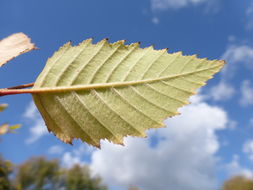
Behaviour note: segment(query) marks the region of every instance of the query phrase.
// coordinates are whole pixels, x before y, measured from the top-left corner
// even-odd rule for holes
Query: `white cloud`
[[[253,118],[251,118],[249,122],[249,125],[252,126],[253,126]]]
[[[243,152],[248,155],[248,157],[252,162],[253,160],[253,140],[248,140],[248,142],[247,140],[243,146]]]
[[[242,66],[252,70],[253,72],[253,66],[252,62],[253,58],[253,47],[246,45],[229,45],[225,52],[224,53],[221,57],[221,59],[225,60],[227,63],[221,72],[221,81],[215,86],[210,89],[208,93],[210,97],[214,99],[212,100],[218,101],[229,100],[235,93],[235,88],[230,82],[230,80],[234,78],[236,74],[237,70],[238,70],[243,67]]]
[[[230,177],[235,176],[244,176],[248,178],[253,178],[253,172],[247,168],[241,166],[239,162],[239,157],[238,155],[234,155],[232,161],[225,166],[225,167],[227,171],[230,176]]]
[[[230,99],[234,94],[235,93],[235,89],[229,84],[223,81],[222,81],[215,86],[211,88],[209,94],[213,99],[213,100],[217,101],[226,100]]]
[[[241,95],[240,103],[242,106],[246,106],[253,105],[253,84],[252,86],[249,80],[244,80],[242,83],[241,87],[241,91],[242,97]]]
[[[74,155],[70,152],[67,152],[63,154],[62,161],[64,166],[68,168],[69,168],[76,164],[83,165],[84,163],[82,162],[80,157]]]
[[[196,5],[206,2],[208,2],[208,0],[151,0],[151,9],[156,11],[157,10],[166,10],[170,8],[174,9],[178,9],[189,5]]]
[[[246,45],[230,45],[222,56],[221,58],[227,61],[227,63],[225,67],[222,71],[223,77],[225,77],[227,79],[234,77],[235,73],[238,68],[237,68],[240,63],[244,64],[247,67],[251,69],[253,69],[253,63],[252,65],[253,55],[253,47]]]
[[[56,145],[51,146],[48,150],[48,153],[51,154],[61,154],[64,150],[62,146]]]
[[[236,128],[238,124],[238,122],[230,119],[228,122],[227,127],[227,129],[233,130],[236,129]]]
[[[152,20],[153,23],[155,24],[159,24],[160,21],[157,17],[153,17]]]
[[[252,13],[253,15],[253,0],[250,5],[248,7],[246,11],[246,14],[247,16],[251,16],[252,15],[253,17]]]
[[[85,157],[89,157],[95,149],[94,147],[88,146],[87,144],[83,144],[78,147],[79,148],[74,149],[71,151],[65,152],[62,157],[62,162],[63,166],[68,167],[68,168],[74,166],[72,165],[78,164],[82,165],[86,163],[84,160]]]
[[[247,22],[246,25],[246,29],[250,30],[253,29],[253,0],[250,5],[248,7],[246,11],[246,15],[245,13]]]
[[[198,97],[192,99],[193,104],[187,106],[182,109],[182,115],[173,118],[166,121],[168,127],[155,131],[153,130],[149,132],[149,136],[153,136],[159,139],[157,145],[150,147],[150,139],[126,138],[125,142],[126,146],[124,147],[103,142],[101,150],[97,150],[92,153],[92,157],[91,168],[94,173],[100,174],[106,183],[115,185],[118,189],[127,187],[130,185],[134,185],[138,187],[142,190],[165,190],[169,189],[178,190],[213,190],[216,186],[215,169],[216,159],[215,154],[219,148],[219,143],[215,134],[216,130],[224,129],[228,121],[226,113],[221,108],[209,105],[204,102]]]
[[[151,22],[155,24],[159,24],[160,22],[160,21],[156,14],[157,13],[161,11],[166,11],[170,9],[177,10],[188,6],[192,6],[205,5],[204,8],[204,12],[209,13],[211,12],[214,13],[218,12],[220,8],[220,4],[219,4],[221,0],[150,0],[151,7],[151,11],[157,16],[154,16],[151,20]]]
[[[28,144],[34,143],[35,142],[41,138],[43,136],[49,133],[48,132],[48,131],[43,120],[40,115],[36,107],[32,101],[28,106],[25,111],[24,116],[28,121],[28,123],[33,123],[33,126],[29,127],[30,134],[28,138],[25,142]]]

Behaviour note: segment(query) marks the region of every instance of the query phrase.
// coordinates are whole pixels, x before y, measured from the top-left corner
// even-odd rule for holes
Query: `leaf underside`
[[[14,58],[21,54],[25,53],[34,49],[36,49],[35,45],[32,42],[31,44],[31,39],[26,36],[25,34],[21,33],[15,33],[5,38],[0,41],[0,67],[2,66],[9,61]]]
[[[100,140],[105,139],[117,144],[123,144],[123,137],[130,135],[131,136],[146,137],[145,130],[152,128],[159,128],[164,126],[163,122],[166,118],[174,116],[178,114],[177,110],[184,105],[188,104],[188,98],[195,93],[198,88],[204,85],[206,81],[210,78],[223,67],[224,61],[215,60],[211,61],[197,58],[196,55],[190,56],[183,56],[181,52],[169,54],[166,49],[160,50],[154,50],[152,46],[143,49],[139,47],[139,43],[124,45],[124,41],[119,41],[110,45],[106,39],[101,41],[96,44],[92,44],[92,40],[88,39],[73,47],[69,42],[60,48],[47,62],[46,66],[37,79],[33,89],[49,89],[49,91],[42,93],[33,93],[33,97],[36,104],[45,121],[49,131],[52,131],[58,138],[67,143],[71,143],[74,138],[78,138],[96,147],[100,147]]]

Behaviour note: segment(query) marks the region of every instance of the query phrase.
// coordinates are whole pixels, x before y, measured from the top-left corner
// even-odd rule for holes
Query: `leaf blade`
[[[47,62],[46,66],[36,81],[33,89],[30,90],[33,95],[34,100],[40,111],[44,119],[49,130],[54,132],[56,136],[65,142],[71,143],[73,138],[78,138],[92,145],[99,147],[101,139],[106,139],[117,144],[123,144],[123,138],[129,135],[133,136],[146,137],[145,130],[152,128],[164,127],[163,121],[167,118],[178,114],[177,109],[188,103],[188,98],[209,79],[223,67],[224,61],[200,59],[195,56],[183,56],[181,52],[178,53],[168,54],[166,49],[162,50],[154,50],[152,46],[144,49],[140,48],[138,43],[127,45],[122,41],[111,44],[105,39],[94,45],[89,39],[74,47],[69,44],[65,45],[51,58]]]

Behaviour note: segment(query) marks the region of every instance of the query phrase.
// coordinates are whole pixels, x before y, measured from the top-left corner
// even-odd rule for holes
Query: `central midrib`
[[[14,91],[19,91],[19,93],[50,93],[59,92],[74,91],[87,90],[96,89],[100,89],[114,87],[122,87],[141,84],[150,83],[176,78],[189,75],[198,73],[203,72],[209,70],[211,70],[215,68],[222,67],[222,65],[217,65],[212,67],[195,71],[179,74],[151,79],[142,80],[136,81],[127,81],[121,82],[105,83],[89,84],[70,86],[50,87],[44,87],[38,88],[38,87],[30,89],[24,89],[16,90]],[[15,90],[4,90],[7,91],[13,91]]]

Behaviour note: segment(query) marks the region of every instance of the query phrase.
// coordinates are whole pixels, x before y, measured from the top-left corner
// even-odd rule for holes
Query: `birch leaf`
[[[92,145],[99,147],[101,138],[117,144],[123,144],[123,137],[130,135],[131,136],[146,137],[145,131],[148,129],[164,127],[163,121],[167,118],[178,114],[177,110],[184,105],[188,104],[188,98],[195,93],[198,88],[204,85],[206,81],[210,78],[223,67],[225,61],[200,59],[195,56],[183,56],[181,52],[169,54],[166,49],[160,50],[154,50],[152,46],[143,49],[136,43],[129,45],[124,45],[124,41],[119,41],[110,45],[106,39],[95,44],[89,39],[76,46],[72,46],[69,42],[62,47],[48,60],[44,69],[38,77],[32,90],[34,100],[47,125],[49,131],[52,131],[58,138],[67,143],[71,143],[75,137]]]
[[[31,44],[31,39],[26,36],[25,34],[21,33],[15,33],[0,41],[0,67],[2,66],[9,61],[14,58],[21,54],[25,53],[32,50],[36,48],[34,44],[32,42]]]

